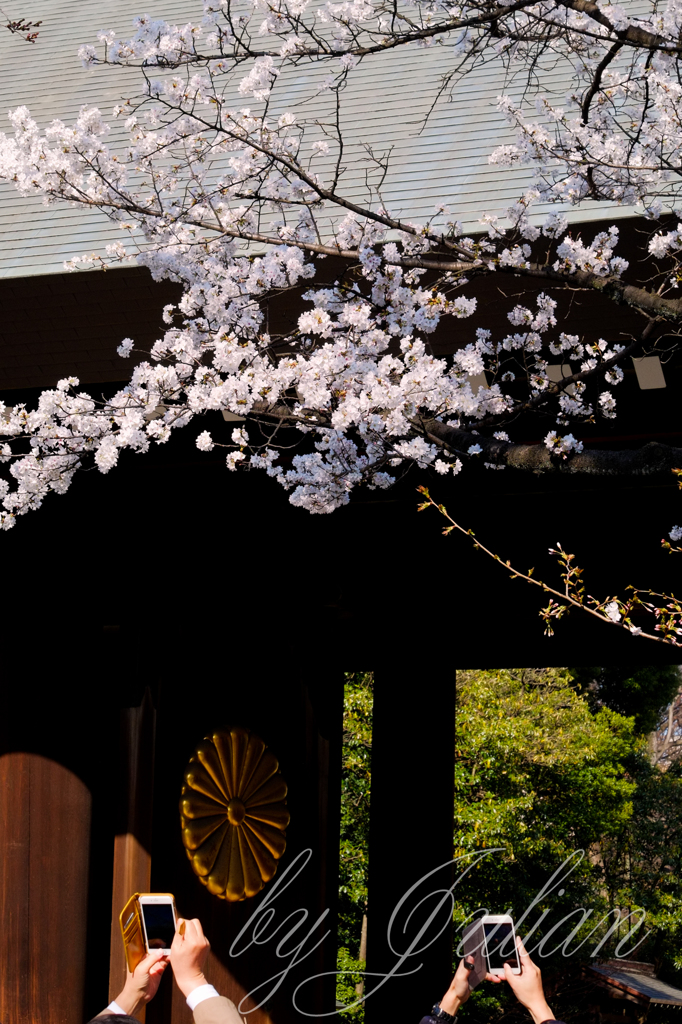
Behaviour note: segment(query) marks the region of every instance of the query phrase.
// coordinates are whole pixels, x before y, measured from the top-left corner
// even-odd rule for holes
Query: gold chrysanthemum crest
[[[180,805],[183,844],[194,871],[211,893],[232,902],[254,896],[275,875],[278,861],[286,847],[286,829],[290,818],[286,803],[287,786],[279,771],[278,761],[260,738],[245,728],[236,727],[230,730],[215,731],[197,746],[185,772]]]

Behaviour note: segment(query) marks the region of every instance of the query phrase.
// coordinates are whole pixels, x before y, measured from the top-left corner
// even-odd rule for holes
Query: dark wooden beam
[[[409,657],[382,664],[375,670],[368,898],[366,1012],[366,1024],[378,1024],[393,1019],[416,1024],[443,995],[451,979],[452,954],[451,913],[447,904],[414,947],[416,951],[374,995],[370,994],[381,978],[393,970],[440,898],[430,898],[407,920],[408,915],[423,897],[453,885],[453,868],[446,866],[425,881],[406,902],[391,927],[391,917],[403,896],[415,883],[452,859],[453,829],[455,712],[455,668],[436,669],[432,659],[416,660]],[[431,943],[441,927],[443,932]]]

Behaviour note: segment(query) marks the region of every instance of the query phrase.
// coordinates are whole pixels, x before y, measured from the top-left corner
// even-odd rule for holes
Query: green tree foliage
[[[647,923],[632,940],[633,946],[649,927],[652,933],[636,955],[653,961],[674,983],[682,933],[682,890],[680,865],[682,777],[677,765],[666,773],[652,766],[646,755],[647,713],[675,691],[670,676],[644,708],[645,671],[639,669],[628,698],[641,686],[638,716],[624,714],[604,699],[594,700],[594,688],[576,686],[575,674],[564,669],[458,672],[455,855],[497,847],[502,848],[475,867],[457,889],[456,926],[481,907],[494,914],[509,911],[518,921],[556,869],[578,848],[587,851],[580,865],[526,915],[519,929],[548,977],[552,1009],[565,1021],[589,1024],[589,989],[579,971],[609,927],[598,923],[613,909],[643,907],[647,912]],[[514,1020],[525,1016],[505,991],[482,986],[463,1011],[471,1021]],[[539,950],[543,938],[567,913],[580,907],[594,910],[569,947],[578,951],[566,959],[560,951],[548,956],[580,921],[580,914],[554,933]],[[601,948],[599,956],[613,956],[616,942],[628,932],[629,924]]]
[[[367,907],[367,885],[371,780],[372,719],[373,697],[373,673],[346,673],[344,700],[341,823],[340,868],[340,941],[356,958],[359,952],[363,916]]]
[[[634,729],[637,734],[650,733],[657,728],[662,713],[672,701],[680,686],[680,675],[677,666],[648,666],[639,668],[625,667],[602,667],[572,668],[570,673],[577,690],[587,701],[591,709],[597,711],[604,706],[608,707],[622,715],[634,717]]]
[[[609,892],[610,905],[628,908],[639,906],[646,910],[646,925],[649,935],[636,954],[638,958],[653,962],[660,976],[680,986],[682,967],[682,763],[678,761],[665,772],[653,766],[641,752],[630,770],[637,783],[633,801],[633,813],[623,829],[614,837],[601,843],[605,882]]]
[[[454,844],[456,857],[501,847],[478,864],[456,888],[455,926],[459,929],[470,915],[482,907],[495,914],[510,911],[518,922],[555,870],[577,850],[587,851],[581,863],[532,909],[518,928],[546,976],[553,1011],[568,1024],[592,1024],[589,1006],[596,1000],[580,971],[612,922],[614,909],[644,908],[647,922],[620,951],[621,956],[650,930],[634,957],[652,961],[661,976],[682,988],[682,762],[662,772],[648,758],[646,736],[680,685],[676,669],[647,669],[537,669],[458,672],[457,753],[455,772]],[[357,1001],[364,963],[359,959],[362,916],[366,912],[372,731],[372,673],[351,673],[346,676],[342,788],[339,945],[337,998],[345,1007]],[[527,1020],[527,1016],[503,986],[482,985],[461,1013],[472,1024]],[[544,955],[557,948],[579,922],[580,914],[538,946],[556,924],[576,907],[594,910],[571,943],[572,956]],[[610,957],[631,926],[623,925],[599,951],[599,957]],[[359,1006],[342,1014],[357,1024],[362,1024],[363,1008]]]
[[[337,970],[347,972],[338,976],[337,1001],[349,1006],[359,997],[356,988],[361,982],[365,964],[360,958],[363,915],[367,913],[367,887],[371,777],[373,673],[346,673],[344,699],[341,822],[340,843],[338,957]],[[343,1015],[361,1023],[364,1009],[360,1006]]]
[[[337,978],[336,991],[337,1007],[343,1015],[343,1019],[352,1021],[352,1024],[364,1024],[364,1004],[360,1002],[364,976],[365,963],[352,956],[344,946],[337,951]]]
[[[502,862],[512,864],[515,876],[526,865],[531,890],[544,869],[557,865],[577,848],[587,848],[599,835],[614,834],[631,815],[634,785],[625,776],[625,762],[634,749],[633,722],[605,707],[595,716],[572,687],[566,670],[537,670],[458,672],[455,845],[458,855],[481,847],[504,846],[510,859],[495,857],[477,872],[477,877],[502,871]]]

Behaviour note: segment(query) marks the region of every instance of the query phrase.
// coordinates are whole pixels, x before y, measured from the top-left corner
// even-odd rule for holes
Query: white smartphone
[[[520,974],[521,970],[516,943],[516,939],[513,920],[510,915],[484,915],[481,920],[484,936],[484,951],[489,974],[504,976],[504,964],[508,962],[513,974]]]
[[[177,925],[174,899],[171,894],[147,894],[139,896],[140,915],[142,920],[145,947],[147,952],[158,951],[168,954],[175,934]]]

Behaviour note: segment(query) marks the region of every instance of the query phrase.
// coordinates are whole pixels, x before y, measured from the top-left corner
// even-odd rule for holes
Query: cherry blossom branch
[[[452,275],[484,276],[494,272],[552,282],[565,286],[583,288],[597,292],[617,304],[625,304],[648,315],[675,322],[682,320],[682,299],[671,299],[654,289],[648,289],[626,282],[616,275],[600,274],[573,266],[566,269],[525,259],[506,265],[500,255],[492,252],[485,255],[477,251],[475,241],[469,247],[452,241],[443,234],[428,231],[346,199],[334,191],[323,188],[295,162],[269,153],[275,161],[300,176],[317,196],[356,215],[390,229],[460,251],[460,260],[447,259],[433,252],[422,255],[399,256],[386,260],[388,264],[405,268],[444,272]],[[48,193],[57,198],[64,198],[82,205],[166,222],[169,215],[164,208],[155,209],[140,204],[124,194],[120,188],[113,189],[114,196],[93,198],[84,193],[73,192],[73,187],[69,185],[70,193],[63,196],[57,189]],[[185,223],[210,233],[217,239],[223,236],[272,246],[281,245],[285,240],[281,235],[227,226],[195,216],[186,210],[183,218]],[[288,237],[287,242],[312,255],[334,256],[353,261],[361,260],[361,250]],[[267,152],[265,148],[249,140],[248,144],[258,151]],[[275,202],[273,198],[265,196],[259,199],[263,202]],[[573,378],[564,382],[564,388],[574,382]],[[90,170],[97,174],[97,168],[90,164]]]
[[[628,283],[613,275],[605,276],[575,268],[562,270],[543,264],[526,261],[513,265],[504,265],[496,254],[489,254],[486,263],[471,249],[467,259],[444,259],[430,253],[422,256],[397,256],[386,260],[386,264],[405,268],[444,272],[452,275],[485,276],[494,272],[512,276],[553,282],[561,285],[595,291],[617,304],[624,304],[644,313],[673,322],[682,321],[682,299],[671,299],[652,289],[647,289]],[[215,239],[226,237],[273,246],[281,245],[285,241],[312,255],[333,256],[356,262],[361,260],[361,250],[344,248],[336,244],[327,244],[235,227],[227,227],[189,214],[184,219],[187,224],[211,233]],[[75,203],[104,210],[166,221],[169,217],[165,209],[154,210],[127,199],[97,199],[72,194],[64,197]],[[412,226],[375,212],[318,188],[317,193],[333,203],[376,223],[416,236],[423,234]],[[562,388],[569,387],[578,377],[563,381]],[[62,198],[57,191],[50,193],[56,198]],[[441,235],[433,241],[446,241]],[[467,251],[460,245],[462,253]]]
[[[682,121],[682,103],[663,57],[635,51],[624,75],[625,41],[635,23],[615,6],[591,11],[609,19],[609,27],[559,2],[544,5],[541,20],[527,3],[466,8],[459,18],[479,20],[466,26],[452,51],[459,70],[480,59],[518,59],[533,75],[544,52],[569,61],[576,88],[565,112],[547,106],[554,139],[503,98],[499,102],[519,131],[518,144],[494,155],[499,164],[537,161],[549,181],[558,158],[558,178],[526,193],[502,215],[512,227],[503,229],[491,212],[482,216],[481,233],[469,239],[441,203],[419,224],[395,214],[381,196],[389,159],[366,150],[364,203],[346,179],[349,149],[342,130],[341,95],[355,62],[343,52],[363,45],[402,45],[407,34],[440,29],[416,9],[391,5],[327,6],[323,24],[283,0],[245,15],[208,1],[204,26],[220,58],[201,57],[200,26],[172,26],[142,16],[137,35],[129,42],[101,33],[107,63],[144,61],[145,97],[116,108],[125,115],[126,143],[107,144],[109,128],[96,108],[83,108],[72,126],[55,120],[43,133],[24,107],[10,113],[14,138],[0,137],[0,174],[24,193],[87,205],[131,233],[136,256],[155,276],[182,284],[182,300],[163,312],[167,328],[118,394],[100,406],[71,377],[41,395],[35,409],[11,409],[1,427],[0,461],[10,468],[0,483],[0,525],[7,527],[51,492],[66,490],[76,469],[87,462],[108,473],[124,448],[142,453],[205,414],[228,412],[246,424],[234,430],[226,467],[259,467],[290,493],[290,501],[313,512],[328,512],[346,503],[354,487],[389,488],[411,464],[457,475],[473,459],[543,472],[658,473],[680,459],[676,450],[650,445],[639,453],[585,452],[576,436],[549,431],[540,445],[519,445],[496,427],[534,416],[544,432],[548,415],[558,427],[616,417],[613,388],[624,379],[623,361],[642,350],[657,324],[682,322],[682,302],[670,293],[682,279],[682,227],[651,232],[649,255],[668,262],[643,288],[624,279],[628,263],[616,253],[618,230],[597,231],[591,240],[571,236],[564,214],[549,214],[540,228],[531,217],[532,202],[607,194],[618,202],[666,188],[672,156],[661,148],[660,126]],[[629,305],[646,319],[645,329],[622,345],[559,327],[554,289],[599,291],[608,301]],[[299,120],[291,110],[277,117],[271,96],[279,74],[313,44],[340,61],[329,84],[334,109]],[[508,328],[451,329],[477,309],[477,298],[464,293],[469,278],[497,273],[525,281],[527,298],[507,310]],[[284,333],[270,336],[269,302],[293,288],[304,307]],[[258,10],[265,16],[258,33],[275,35],[283,46],[275,59],[253,49],[251,19]],[[428,338],[441,324],[456,338],[447,359],[436,358]],[[73,260],[69,267],[127,260],[131,253],[115,242],[106,255]],[[282,439],[285,426],[299,430],[299,453],[284,457]],[[184,71],[151,80],[150,67],[168,68],[182,57]],[[195,440],[201,451],[225,445],[204,429]],[[345,263],[330,279],[323,273],[325,255]],[[552,381],[555,360],[571,366],[570,376]],[[256,105],[233,110],[235,96],[252,97]],[[601,34],[588,44],[580,34],[586,24]],[[118,353],[129,358],[135,342],[124,338]],[[237,85],[232,75],[247,60],[248,72]],[[678,42],[669,15],[664,39]],[[682,140],[668,127],[670,153]],[[489,387],[474,387],[482,373]],[[86,47],[85,63],[98,60]]]
[[[664,475],[682,463],[682,448],[671,447],[657,442],[650,442],[636,450],[580,450],[567,459],[557,458],[552,449],[543,444],[516,444],[457,429],[435,421],[429,421],[426,436],[447,447],[449,451],[460,456],[467,454],[473,446],[477,448],[476,457],[486,464],[539,474],[644,477]]]
[[[674,54],[679,53],[682,47],[676,38],[648,29],[646,25],[629,20],[625,27],[619,27],[593,0],[556,0],[556,6],[564,11],[587,16],[589,27],[579,20],[558,20],[534,0],[517,0],[509,5],[468,2],[466,6],[472,13],[434,23],[418,24],[403,11],[393,15],[389,30],[379,26],[386,13],[384,6],[378,3],[373,10],[374,17],[355,21],[350,14],[342,10],[328,20],[343,27],[351,42],[334,45],[309,22],[284,7],[280,24],[274,24],[270,33],[283,42],[294,33],[296,44],[285,54],[292,63],[308,58],[329,59],[350,56],[360,59],[403,46],[473,29],[486,29],[491,39],[507,38],[514,42],[536,43],[543,45],[569,34],[591,38],[601,43],[619,42],[636,50],[644,49]],[[238,61],[282,56],[282,47],[253,46],[245,25],[238,28],[232,15],[232,5],[228,3],[225,17],[229,28],[229,36],[220,34],[220,47],[215,50],[200,50],[195,36],[188,47],[181,38],[173,55],[168,50],[156,58],[156,66],[173,69],[188,65],[228,60]],[[111,58],[106,47],[104,59],[90,55],[91,63],[138,66],[154,64],[149,55],[141,60],[133,52],[115,50]],[[304,37],[311,41],[307,46],[303,41]]]
[[[31,22],[23,18],[15,19],[9,18],[5,12],[0,7],[0,14],[7,19],[4,27],[13,34],[19,34],[27,41],[31,43],[35,43],[39,35],[38,28],[42,25],[42,21]]]
[[[663,49],[672,52],[679,52],[682,47],[663,36],[646,29],[642,26],[630,24],[624,29],[617,29],[610,18],[605,14],[594,0],[557,0],[558,4],[576,12],[586,14],[590,19],[606,28],[610,35],[625,43],[634,47],[649,50]],[[571,30],[579,33],[581,29],[571,26]]]
[[[583,571],[575,564],[575,556],[564,551],[560,544],[548,550],[558,558],[563,590],[558,589],[535,577],[533,568],[525,572],[514,567],[509,560],[505,561],[477,538],[473,530],[465,528],[455,521],[444,505],[434,501],[426,487],[421,486],[417,489],[426,500],[417,505],[420,512],[433,507],[451,524],[442,530],[444,537],[455,531],[469,538],[475,549],[481,551],[508,571],[511,579],[521,579],[549,595],[549,604],[538,612],[545,625],[545,635],[554,636],[554,625],[572,609],[586,613],[599,621],[625,630],[633,635],[677,646],[682,646],[682,605],[674,596],[628,586],[631,595],[625,599],[609,596],[601,600],[587,593],[582,580]],[[634,623],[632,615],[651,614],[657,621],[653,632],[646,632]],[[652,601],[643,600],[644,596],[656,599]]]

